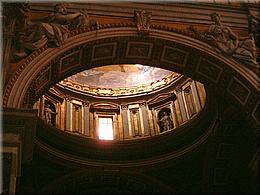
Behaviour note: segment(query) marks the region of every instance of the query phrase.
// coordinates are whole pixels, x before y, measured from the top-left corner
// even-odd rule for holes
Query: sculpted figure
[[[50,14],[49,16],[32,22],[29,18],[28,10],[21,10],[24,14],[24,28],[22,32],[18,36],[18,49],[15,55],[18,58],[26,57],[28,52],[33,51],[45,45],[46,44],[50,47],[58,47],[67,39],[69,31],[81,26],[85,26],[92,25],[91,21],[90,21],[87,13],[83,9],[79,12],[75,13],[68,13],[66,7],[62,4],[57,4],[54,8],[54,13]]]
[[[252,34],[249,35],[249,37],[242,38],[238,38],[232,31],[229,27],[222,25],[221,21],[220,20],[220,15],[216,13],[212,13],[214,14],[211,14],[211,18],[214,23],[210,27],[206,35],[206,38],[214,43],[221,52],[243,61],[252,65],[256,65],[256,51],[255,42],[254,38]]]
[[[48,124],[52,124],[52,114],[56,114],[56,112],[53,112],[51,109],[49,104],[47,104],[44,109],[44,117],[46,121]]]
[[[160,127],[160,131],[161,133],[165,131],[167,131],[173,128],[174,127],[173,124],[172,120],[168,113],[164,111],[162,114],[162,116],[159,120],[158,122]]]

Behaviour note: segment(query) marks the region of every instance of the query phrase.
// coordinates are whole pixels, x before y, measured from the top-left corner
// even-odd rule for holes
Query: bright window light
[[[99,135],[99,139],[102,140],[113,140],[113,129],[112,118],[99,118],[99,132],[98,130]]]

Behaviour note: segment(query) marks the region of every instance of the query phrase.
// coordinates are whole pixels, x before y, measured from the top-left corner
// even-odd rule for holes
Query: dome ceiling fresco
[[[133,87],[150,84],[166,77],[173,73],[173,72],[166,70],[158,68],[137,64],[133,65],[127,64],[125,65],[114,65],[106,66],[95,68],[81,72],[70,77],[67,79],[81,84],[82,84],[94,87],[107,88],[126,88]]]

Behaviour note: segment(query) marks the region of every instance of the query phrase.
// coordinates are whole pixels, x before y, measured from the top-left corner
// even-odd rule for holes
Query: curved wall
[[[113,131],[113,140],[117,140],[136,139],[158,135],[175,129],[188,121],[198,114],[204,106],[206,98],[206,93],[203,85],[186,77],[182,77],[177,81],[168,86],[164,89],[160,89],[151,93],[144,93],[138,96],[130,96],[118,99],[114,97],[103,97],[91,96],[88,94],[83,94],[79,91],[71,89],[61,85],[57,85],[49,90],[33,107],[38,110],[38,115],[45,120],[45,122],[69,133],[73,133],[96,139],[101,139],[99,131],[100,120],[104,118],[111,120]]]
[[[153,137],[143,137],[143,139],[133,139],[123,140],[105,141],[97,140],[81,135],[65,132],[56,128],[51,127],[42,121],[38,121],[36,137],[36,148],[45,156],[58,163],[66,163],[70,167],[86,167],[90,166],[101,167],[105,166],[109,169],[117,168],[137,168],[143,167],[150,168],[154,165],[157,166],[161,163],[170,161],[173,159],[178,158],[192,151],[196,148],[203,144],[214,130],[217,124],[218,109],[212,96],[209,101],[206,101],[205,108],[198,114],[186,123],[176,128],[172,131],[168,131]]]
[[[232,102],[241,107],[245,114],[255,122],[258,123],[257,114],[260,103],[258,101],[259,93],[258,76],[253,72],[241,64],[216,52],[213,47],[193,38],[179,34],[174,32],[154,29],[144,41],[142,37],[136,36],[134,28],[120,27],[122,28],[113,28],[103,29],[99,31],[98,37],[94,36],[93,31],[82,33],[70,38],[64,45],[58,48],[54,48],[44,49],[44,52],[27,59],[21,65],[14,77],[7,86],[4,95],[4,106],[13,107],[30,107],[35,101],[35,97],[39,97],[52,86],[61,80],[83,70],[104,65],[115,64],[124,64],[128,63],[135,64],[145,64],[162,68],[186,75],[210,87],[221,96],[225,96],[228,101]],[[106,47],[113,46],[115,51],[115,55],[109,56],[105,59],[101,58],[95,59],[91,57],[97,47]],[[146,46],[148,52],[139,56],[130,56],[126,53],[130,47],[139,47]],[[166,55],[167,52],[172,55],[181,55],[182,57],[177,62]],[[78,58],[78,63],[65,67],[66,62],[71,59]],[[115,30],[119,33],[114,37]],[[124,48],[123,52],[120,48]]]

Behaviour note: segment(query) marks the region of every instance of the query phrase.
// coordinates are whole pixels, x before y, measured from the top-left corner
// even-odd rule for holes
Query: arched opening
[[[29,162],[22,173],[22,192],[37,191],[49,181],[60,178],[46,187],[47,191],[68,192],[87,192],[91,188],[96,193],[99,182],[91,183],[92,177],[85,173],[82,169],[109,169],[111,173],[132,169],[145,172],[172,186],[176,186],[178,191],[248,191],[258,191],[246,185],[256,185],[257,165],[259,154],[255,133],[259,132],[259,78],[254,70],[259,66],[254,64],[252,69],[232,56],[225,55],[218,45],[213,46],[203,39],[200,33],[212,24],[220,28],[216,22],[209,20],[209,16],[217,16],[217,14],[206,14],[212,11],[212,7],[202,6],[207,12],[201,13],[201,7],[194,5],[183,6],[195,10],[194,15],[185,14],[184,18],[179,17],[179,6],[175,5],[167,7],[165,13],[160,10],[161,6],[148,5],[156,12],[148,33],[138,21],[138,11],[135,11],[135,18],[132,22],[133,6],[124,13],[124,19],[120,18],[115,8],[112,16],[120,20],[111,25],[107,19],[104,24],[78,28],[67,33],[66,41],[57,42],[50,40],[50,44],[44,45],[16,64],[16,68],[5,87],[3,102],[5,108],[4,117],[4,127],[12,138],[8,141],[16,141],[18,154],[12,150],[14,156],[19,160],[20,143],[22,143],[22,162]],[[159,85],[150,95],[148,101],[140,101],[135,104],[121,104],[123,99],[131,97],[122,95],[115,97],[111,96],[115,90],[101,88],[84,98],[75,98],[72,93],[85,91],[84,85],[63,85],[63,89],[71,92],[63,97],[55,89],[64,79],[82,71],[117,64],[141,64],[176,72],[192,79],[195,83],[198,81],[204,84],[209,99],[200,113],[193,94],[194,88],[190,85],[184,85],[174,91],[167,91],[167,87],[160,87],[160,82],[154,82],[152,86]],[[143,186],[122,177],[111,177],[108,173],[105,178],[102,174],[93,175],[98,179],[102,177],[100,190],[129,191],[134,186],[140,190]],[[225,23],[235,24],[237,32],[243,29],[240,35],[249,33],[246,29],[248,23],[244,7],[237,9],[233,17],[232,9],[218,5],[213,9],[225,12]],[[103,142],[98,140],[99,120],[104,117],[112,120],[113,134],[115,141]],[[128,188],[116,188],[121,185],[110,185],[107,179],[113,182],[122,181],[130,184]],[[185,112],[174,110],[175,101],[182,99]],[[47,124],[32,111],[33,105],[39,109],[39,115],[44,116],[46,111],[50,117],[45,117]],[[202,30],[197,32],[189,19],[199,21]],[[75,171],[81,169],[79,175],[73,174],[63,177],[66,173]],[[171,27],[172,23],[182,26],[176,30]],[[146,178],[152,185],[148,189],[159,185]],[[16,177],[20,173],[14,171],[14,176],[12,181],[16,181]],[[139,98],[143,93],[134,94],[134,98]],[[5,162],[10,162],[10,156],[6,155]],[[78,20],[72,24],[71,28],[79,24]],[[36,102],[41,96],[45,101]],[[81,178],[81,172],[89,178]],[[95,98],[103,101],[91,102]],[[56,28],[60,35],[62,28]],[[140,181],[138,176],[132,180]],[[91,186],[86,191],[84,186]],[[162,20],[168,24],[161,25]],[[56,124],[56,128],[48,124]],[[116,97],[121,102],[115,102]],[[89,124],[84,119],[89,118]],[[40,158],[47,158],[45,162]],[[64,170],[65,166],[71,170]],[[31,53],[25,50],[26,55]],[[178,15],[176,19],[172,14]],[[186,12],[181,8],[181,13]]]
[[[163,31],[155,30],[151,32],[150,36],[146,38],[135,36],[135,29],[120,27],[115,29],[111,28],[100,30],[97,36],[91,31],[72,36],[64,45],[58,48],[46,49],[43,52],[29,56],[21,64],[19,69],[7,85],[4,95],[4,106],[11,107],[23,107],[24,103],[29,105],[36,101],[35,97],[40,97],[42,93],[61,80],[80,71],[100,66],[118,64],[144,64],[150,66],[158,67],[186,75],[201,82],[214,91],[228,100],[238,105],[254,124],[259,124],[257,114],[259,107],[259,103],[257,100],[259,88],[255,74],[236,62],[226,58],[214,51],[212,47],[204,43],[193,38],[167,31]],[[143,49],[144,53],[136,53],[138,50]],[[114,34],[115,30],[121,35],[116,36]],[[102,53],[102,51],[110,51],[106,53]],[[179,56],[177,61],[175,56]]]

